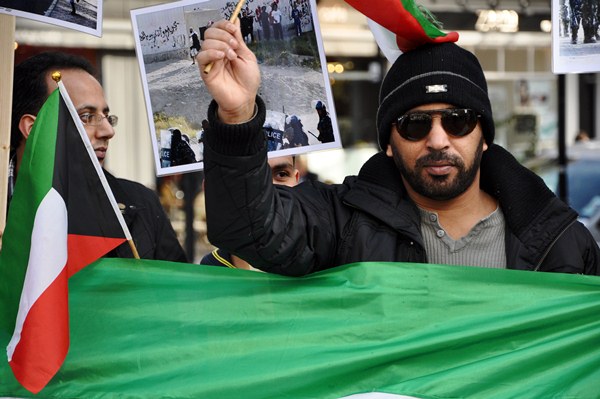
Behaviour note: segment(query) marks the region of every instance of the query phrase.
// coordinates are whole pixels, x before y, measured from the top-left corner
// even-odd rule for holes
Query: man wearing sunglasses
[[[554,272],[600,274],[600,250],[587,229],[577,221],[577,214],[553,194],[537,176],[522,166],[505,150],[494,144],[494,125],[485,77],[476,56],[452,43],[426,45],[405,53],[397,59],[382,83],[377,118],[378,141],[382,151],[366,162],[357,176],[347,177],[342,184],[328,185],[317,182],[304,183],[286,192],[275,190],[269,181],[265,142],[260,130],[265,118],[265,104],[257,94],[261,75],[254,55],[244,44],[237,26],[222,20],[207,31],[205,44],[198,58],[200,69],[213,62],[211,73],[200,73],[214,100],[208,110],[210,129],[206,132],[204,152],[208,238],[213,244],[232,252],[265,271],[289,275],[302,275],[348,263],[364,261],[387,261],[431,263]]]
[[[9,177],[9,201],[17,177],[27,138],[33,126],[37,114],[48,97],[57,86],[50,76],[55,71],[61,71],[62,80],[85,128],[98,160],[103,165],[110,139],[115,135],[114,127],[119,119],[110,113],[101,85],[94,76],[95,72],[87,60],[69,54],[57,52],[39,53],[15,66],[13,93],[13,102],[11,126],[11,143]],[[141,184],[127,180],[116,178],[105,170],[105,176],[123,214],[141,258],[186,262],[187,258],[168,219],[155,193]],[[134,256],[128,244],[124,243],[106,256],[130,258]]]

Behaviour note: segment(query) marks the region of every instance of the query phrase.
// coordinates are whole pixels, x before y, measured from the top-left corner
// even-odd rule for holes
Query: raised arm
[[[245,46],[238,24],[221,21],[205,32],[206,41],[198,58],[202,78],[214,100],[207,109],[209,126],[205,133],[204,158],[205,190],[208,238],[212,244],[238,256],[261,270],[290,275],[303,275],[333,264],[332,259],[335,252],[333,234],[334,224],[329,213],[324,211],[327,207],[323,195],[316,193],[308,198],[299,198],[296,193],[273,185],[271,171],[267,162],[267,147],[263,127],[266,115],[265,103],[257,94],[260,83],[260,74],[255,55]],[[205,66],[212,63],[212,67],[209,73],[204,72]]]
[[[221,122],[228,124],[237,124],[248,121],[255,113],[255,100],[260,83],[260,73],[255,55],[248,49],[241,35],[239,18],[235,24],[225,20],[218,21],[206,30],[202,49],[197,58],[199,63],[200,74],[214,100],[218,103],[218,116]],[[206,74],[205,69],[208,64],[212,64],[212,69]]]

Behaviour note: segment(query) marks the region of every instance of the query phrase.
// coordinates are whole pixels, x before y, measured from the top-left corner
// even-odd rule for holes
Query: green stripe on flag
[[[300,278],[293,278],[234,269],[165,262],[122,259],[102,259],[70,278],[71,346],[64,366],[38,396],[21,389],[5,364],[0,369],[0,396],[84,398],[118,397],[123,398],[334,398],[375,391],[427,398],[461,398],[558,397],[597,398],[600,378],[600,278],[587,276],[417,264],[363,263],[344,266]]]
[[[53,169],[55,153],[59,100],[60,94],[58,89],[52,93],[39,112],[27,141],[13,197],[11,201],[0,256],[0,309],[4,310],[0,318],[0,327],[12,329],[15,323],[19,300],[27,267],[31,242],[31,234],[37,209],[40,203],[52,186],[53,176]]]
[[[436,27],[423,13],[415,2],[414,0],[401,0],[402,3],[406,11],[408,11],[419,23],[423,29],[426,35],[431,38],[443,37],[447,35],[447,34]]]

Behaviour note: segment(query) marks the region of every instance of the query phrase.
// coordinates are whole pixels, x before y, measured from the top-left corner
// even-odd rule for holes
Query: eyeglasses
[[[96,113],[85,113],[79,115],[80,118],[84,125],[93,126],[98,126],[102,124],[103,119],[106,119],[111,126],[114,127],[118,124],[118,117],[115,115],[107,115]]]
[[[480,116],[473,109],[438,109],[436,110],[426,110],[408,113],[399,117],[395,124],[396,129],[401,136],[407,140],[412,141],[417,141],[421,140],[427,136],[431,130],[434,115],[440,115],[442,126],[447,133],[455,137],[462,137],[471,133],[476,126]]]

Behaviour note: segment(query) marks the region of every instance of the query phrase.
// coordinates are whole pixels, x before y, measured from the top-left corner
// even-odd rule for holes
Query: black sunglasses
[[[412,141],[419,141],[426,137],[429,133],[432,127],[433,115],[440,115],[442,126],[447,133],[455,137],[462,137],[467,135],[473,131],[476,126],[480,116],[473,109],[438,109],[434,110],[425,110],[408,113],[399,117],[395,123],[396,129],[401,136],[407,140]]]

